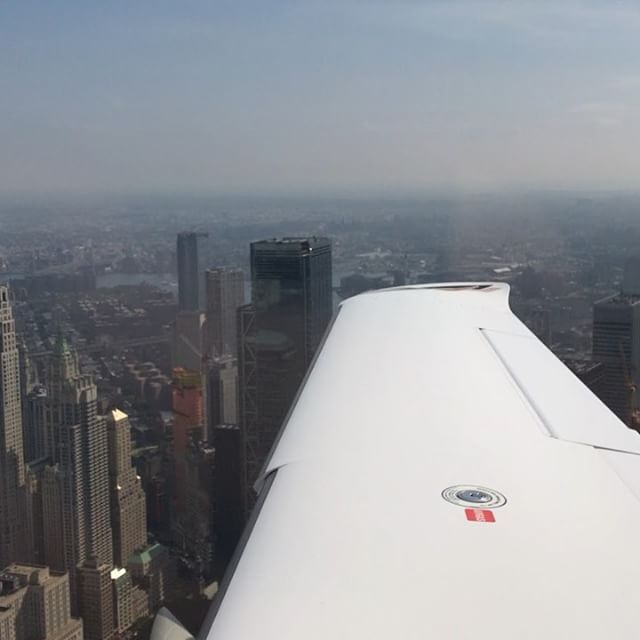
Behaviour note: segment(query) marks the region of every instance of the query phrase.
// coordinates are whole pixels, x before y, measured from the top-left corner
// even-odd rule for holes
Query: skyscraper
[[[69,346],[59,334],[48,368],[47,383],[47,423],[54,465],[46,474],[46,494],[42,497],[43,509],[49,509],[50,517],[47,524],[51,541],[62,542],[62,549],[48,544],[45,549],[46,561],[54,570],[69,570],[73,605],[77,603],[76,568],[90,558],[95,558],[99,565],[111,566],[113,559],[110,513],[107,428],[105,419],[97,414],[97,389],[91,376],[80,373],[76,354]]]
[[[207,430],[206,439],[214,443],[213,436],[215,426],[221,424],[238,424],[237,412],[238,398],[238,374],[237,361],[233,356],[227,355],[209,360],[207,364],[206,377],[206,399],[207,403],[206,410]]]
[[[28,389],[25,397],[23,397],[23,429],[25,444],[25,462],[29,463],[40,459],[50,454],[47,449],[48,444],[46,438],[47,434],[46,417],[46,409],[47,397],[46,388],[41,385],[35,385]]]
[[[219,571],[223,572],[231,558],[242,532],[244,520],[244,503],[242,469],[242,438],[239,426],[234,424],[217,424],[213,431],[213,440],[215,444],[214,471],[214,513],[213,518],[216,543],[216,561]]]
[[[625,263],[621,290],[623,294],[640,296],[640,255],[635,255],[630,257],[629,257]]]
[[[173,435],[173,449],[175,454],[182,454],[186,452],[194,429],[203,425],[202,379],[199,372],[176,369],[174,375],[172,394],[172,407],[174,412]]]
[[[255,242],[251,244],[252,302],[255,308],[258,326],[261,330],[279,333],[295,346],[295,360],[304,367],[298,371],[300,379],[310,363],[331,319],[332,313],[332,271],[331,244],[328,238],[288,238]]]
[[[172,369],[181,368],[199,372],[202,367],[202,360],[205,353],[205,315],[198,311],[180,311],[177,315],[174,327],[172,358]]]
[[[26,475],[27,483],[27,512],[29,532],[29,543],[32,549],[31,558],[31,562],[40,565],[44,565],[45,561],[45,544],[50,544],[51,540],[45,539],[44,531],[42,493],[42,488],[44,471],[49,468],[49,460],[44,457],[27,465]]]
[[[19,355],[20,377],[20,391],[22,406],[22,417],[23,437],[24,455],[25,463],[28,463],[44,455],[44,451],[38,449],[38,437],[42,435],[42,425],[38,423],[37,404],[32,403],[31,392],[36,384],[36,370],[31,361],[29,352],[24,340],[18,338],[17,345]],[[31,408],[35,409],[35,414],[32,419]],[[44,408],[42,402],[39,408]]]
[[[205,332],[205,317],[203,311],[205,304],[204,269],[203,254],[199,239],[207,234],[191,232],[178,233],[177,240],[178,287],[178,312],[174,328],[172,351],[172,367],[200,371],[202,358],[204,354]]]
[[[208,270],[205,275],[206,293],[207,353],[212,356],[219,356],[230,354],[235,356],[237,352],[237,309],[244,304],[244,272],[240,269],[218,268]]]
[[[128,416],[122,411],[112,410],[107,418],[109,461],[109,475],[111,499],[111,521],[113,536],[113,546],[114,562],[117,567],[125,567],[129,558],[133,552],[146,546],[147,538],[145,494],[140,479],[131,463],[131,437]]]
[[[208,579],[212,577],[214,551],[213,508],[214,498],[213,494],[214,482],[214,449],[206,443],[191,442],[184,457],[184,472],[182,480],[184,484],[183,501],[176,513],[174,524],[174,542],[189,556],[195,559],[198,564],[198,573]]]
[[[632,413],[635,408],[634,389],[640,382],[640,295],[621,293],[597,302],[594,307],[593,334],[593,360],[604,364],[605,370],[601,383],[599,397],[621,420],[630,426]]]
[[[59,464],[45,466],[39,473],[39,496],[38,505],[42,511],[39,519],[42,524],[42,541],[41,548],[42,561],[50,566],[55,570],[61,571],[68,567],[70,578],[74,586],[72,593],[72,611],[77,611],[75,586],[76,582],[75,567],[71,560],[67,561],[65,542],[65,505],[64,501],[65,475]]]
[[[285,238],[255,242],[251,246],[252,303],[241,308],[238,316],[241,343],[239,357],[240,403],[240,417],[245,449],[245,481],[248,492],[266,459],[332,316],[332,266],[330,241],[325,238]]]
[[[179,311],[200,311],[204,305],[204,272],[203,253],[198,238],[207,237],[206,233],[186,232],[180,232],[177,237],[178,296],[179,300]]]
[[[171,480],[172,508],[172,527],[174,538],[178,541],[182,539],[181,524],[187,505],[187,479],[189,472],[189,458],[188,454],[192,437],[196,434],[200,435],[204,425],[203,410],[202,375],[198,372],[189,371],[177,368],[174,372],[174,379],[172,393],[172,406],[174,414],[174,419],[172,427],[172,448],[171,452],[172,474]]]
[[[28,538],[26,528],[27,517],[26,510],[26,493],[20,384],[19,354],[16,343],[15,326],[7,286],[0,286],[0,475],[0,568],[18,560],[26,560],[29,553],[26,543]]]

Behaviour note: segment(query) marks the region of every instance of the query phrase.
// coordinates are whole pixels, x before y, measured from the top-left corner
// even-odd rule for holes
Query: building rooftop
[[[285,236],[287,237],[266,239],[254,242],[253,244],[297,244],[302,242],[317,241],[326,241],[327,238],[316,236],[309,237],[307,236]]]
[[[128,564],[145,564],[164,553],[165,549],[159,542],[146,547],[143,551],[134,552],[128,559]]]
[[[128,418],[128,415],[122,411],[116,408],[111,411],[111,415],[113,419],[113,420],[117,422]]]
[[[325,237],[317,237],[288,237],[267,239],[253,242],[251,244],[252,247],[258,247],[261,249],[272,249],[297,251],[301,249],[306,249],[311,250],[317,247],[327,247],[331,245],[331,241]]]
[[[40,585],[52,579],[59,579],[65,576],[65,573],[51,571],[48,566],[23,563],[15,563],[6,567],[0,574],[0,603],[2,602],[2,598],[15,593],[27,585]]]
[[[183,238],[188,237],[208,237],[208,233],[201,231],[181,231],[183,232],[178,232],[177,236]]]

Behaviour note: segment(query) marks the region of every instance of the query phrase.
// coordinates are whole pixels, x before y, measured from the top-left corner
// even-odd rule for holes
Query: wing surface
[[[510,312],[506,285],[455,285],[406,287],[364,294],[345,301],[293,409],[263,475],[261,505],[229,581],[200,637],[214,640],[359,639],[443,639],[637,638],[637,612],[640,608],[640,457],[640,438],[615,418]],[[507,497],[505,506],[491,510],[493,523],[442,499],[444,489],[465,485],[489,488]]]

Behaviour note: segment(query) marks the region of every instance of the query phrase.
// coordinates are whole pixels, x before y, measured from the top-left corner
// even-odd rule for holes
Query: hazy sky
[[[0,4],[0,191],[195,190],[199,191],[392,189],[540,187],[638,188],[640,175],[640,2],[536,0],[310,1],[124,0],[6,0]]]

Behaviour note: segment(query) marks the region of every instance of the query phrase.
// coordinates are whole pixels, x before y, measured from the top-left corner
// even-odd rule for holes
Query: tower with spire
[[[46,414],[48,453],[53,466],[47,475],[49,481],[43,503],[50,511],[60,513],[61,517],[45,521],[45,539],[57,541],[61,549],[51,545],[45,548],[45,562],[55,570],[69,571],[74,612],[78,610],[77,569],[91,557],[101,565],[112,566],[113,556],[110,511],[107,429],[105,419],[97,414],[97,388],[91,375],[81,374],[76,353],[59,330],[47,369],[47,404]]]

